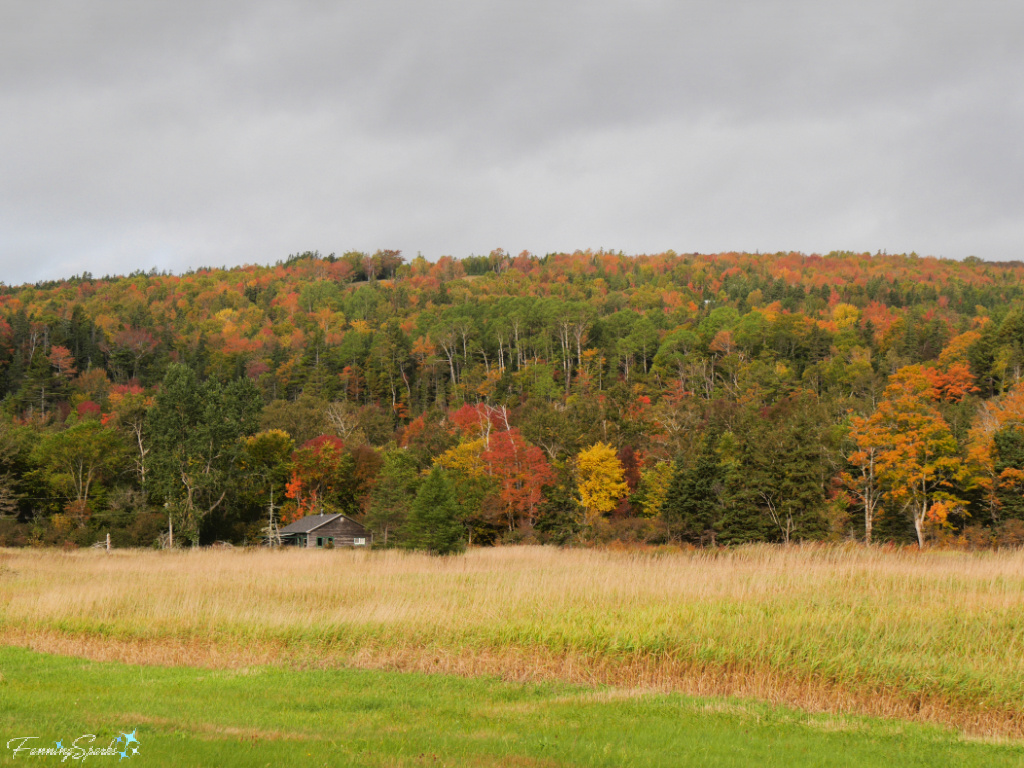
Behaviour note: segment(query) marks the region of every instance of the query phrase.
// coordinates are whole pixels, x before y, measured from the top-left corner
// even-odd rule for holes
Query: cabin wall
[[[321,546],[327,546],[327,539],[333,539],[333,546],[338,547],[364,546],[369,547],[372,542],[372,534],[359,524],[349,520],[343,518],[330,522],[318,528],[309,534],[309,547],[318,547],[317,539],[323,539]],[[361,539],[361,543],[356,542]]]

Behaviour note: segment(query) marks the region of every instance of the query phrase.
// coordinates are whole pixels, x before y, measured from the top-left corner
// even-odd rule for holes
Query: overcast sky
[[[603,248],[633,253],[675,251],[877,250],[992,259],[1024,258],[1024,5],[1015,2],[829,1],[505,0],[330,2],[13,1],[0,3],[0,280],[9,284],[75,275],[272,262],[294,252],[401,249],[406,256],[560,250]]]

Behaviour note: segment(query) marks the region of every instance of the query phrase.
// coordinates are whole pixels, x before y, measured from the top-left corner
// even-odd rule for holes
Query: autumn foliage
[[[98,278],[88,275],[32,286],[0,286],[0,541],[89,544],[110,529],[117,542],[150,545],[178,508],[187,510],[190,541],[262,542],[267,522],[334,510],[379,525],[380,539],[400,545],[408,495],[435,465],[445,470],[467,543],[530,541],[726,544],[827,538],[971,547],[1024,543],[1024,264],[856,253],[626,254],[602,251],[514,255],[497,248],[486,256],[406,259],[396,251],[296,254],[272,265]],[[96,460],[74,430],[89,422],[112,446],[86,497],[67,492],[73,464]],[[217,405],[172,404],[160,394],[185,382],[217,403],[246,403],[244,416]],[[255,435],[285,435],[291,445],[257,460],[242,450]],[[693,530],[696,493],[709,498],[715,513]],[[159,425],[190,424],[168,439]],[[198,433],[216,435],[203,449]]]

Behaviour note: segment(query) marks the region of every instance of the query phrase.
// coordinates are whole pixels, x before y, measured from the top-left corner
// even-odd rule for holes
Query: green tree
[[[396,407],[400,401],[409,401],[412,395],[408,370],[411,366],[410,350],[411,343],[396,321],[391,321],[376,333],[371,344],[370,353],[367,369],[367,384],[381,400],[389,397],[392,409]]]
[[[1021,493],[1020,480],[1024,473],[1024,429],[1020,425],[1014,424],[998,430],[993,436],[995,452],[995,472],[1003,481],[997,485],[996,497],[999,503],[999,518],[1010,519],[1024,520],[1024,497]]]
[[[729,545],[766,540],[768,536],[767,528],[759,506],[758,485],[748,477],[751,453],[758,449],[748,440],[742,440],[733,432],[724,432],[719,439],[718,452],[721,459],[722,485],[720,497],[720,509],[714,526],[716,542]]]
[[[249,379],[239,379],[224,387],[214,380],[199,382],[194,371],[183,364],[173,364],[168,370],[147,420],[147,430],[151,437],[151,449],[147,458],[152,489],[164,500],[181,533],[194,545],[198,544],[203,521],[224,502],[228,492],[230,477],[244,446],[240,438],[256,433],[260,403],[258,391]]]
[[[326,400],[304,394],[294,401],[282,400],[272,400],[260,413],[260,429],[264,431],[282,430],[288,433],[297,445],[302,445],[328,432],[328,423],[326,415],[328,404]]]
[[[465,549],[464,529],[459,520],[460,511],[453,488],[442,468],[435,466],[422,483],[411,506],[408,518],[402,530],[402,543],[405,548],[425,550],[433,554],[446,555],[461,552]]]
[[[22,499],[25,495],[34,496],[47,495],[47,491],[37,473],[32,471],[37,464],[33,456],[33,450],[40,436],[29,426],[15,426],[0,419],[0,517],[5,515],[16,516],[24,511]],[[26,486],[32,484],[38,484],[39,493],[31,493]]]
[[[384,547],[388,546],[390,533],[400,528],[405,521],[410,511],[418,483],[417,462],[411,452],[405,449],[393,448],[385,452],[382,466],[371,495],[369,507],[365,521],[367,525],[382,536]]]
[[[40,466],[44,478],[52,490],[65,498],[69,505],[76,505],[77,515],[87,515],[90,498],[95,492],[95,486],[114,476],[126,460],[126,448],[119,434],[114,430],[103,427],[94,418],[81,422],[65,430],[50,434],[37,445],[32,456]]]
[[[286,487],[292,467],[291,458],[295,443],[284,430],[267,430],[248,437],[243,442],[243,448],[238,458],[236,485],[237,506],[247,513],[247,520],[251,522],[258,520],[262,522],[257,531],[250,531],[250,538],[260,536],[274,544],[274,527],[281,519],[277,513],[284,501]]]
[[[562,462],[554,464],[555,480],[547,490],[545,497],[539,506],[537,520],[533,530],[542,543],[551,543],[561,545],[567,544],[581,533],[582,510],[577,499],[574,469],[569,463]]]
[[[692,467],[686,467],[681,459],[677,459],[666,497],[662,505],[660,513],[672,537],[696,543],[715,543],[715,527],[721,515],[724,472],[716,451],[717,437],[713,432],[705,435],[701,451]]]
[[[724,528],[730,530],[731,541],[766,539],[787,543],[796,539],[817,539],[825,536],[827,528],[824,512],[824,482],[829,472],[825,452],[828,439],[824,431],[824,415],[811,397],[804,396],[786,399],[763,411],[748,412],[742,423],[738,459],[731,472],[728,484],[733,505]],[[756,518],[747,518],[747,510],[756,510]]]

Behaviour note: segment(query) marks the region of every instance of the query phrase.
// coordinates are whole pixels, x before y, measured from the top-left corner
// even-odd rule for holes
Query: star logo
[[[134,756],[139,754],[139,750],[137,745],[141,745],[137,735],[137,728],[130,733],[121,732],[119,736],[114,741],[119,744],[123,744],[123,751],[115,752],[120,756],[118,760],[129,759]]]
[[[58,749],[62,749],[63,748],[61,740],[57,742],[55,742],[56,746]]]

